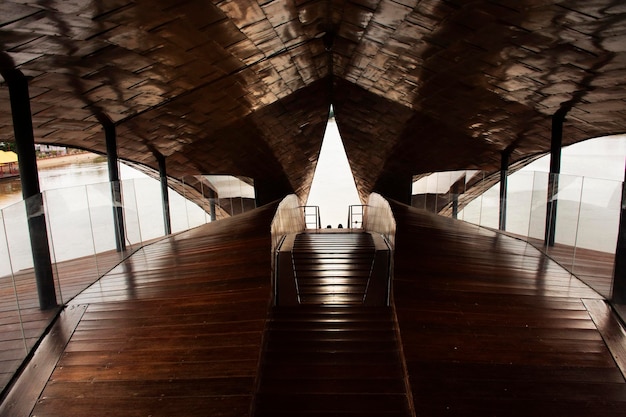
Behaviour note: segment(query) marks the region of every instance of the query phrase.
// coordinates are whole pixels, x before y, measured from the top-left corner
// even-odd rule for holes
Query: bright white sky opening
[[[330,118],[327,126],[307,203],[308,206],[320,206],[321,225],[324,229],[328,224],[335,228],[340,224],[347,228],[349,206],[361,204],[343,144],[334,118]]]

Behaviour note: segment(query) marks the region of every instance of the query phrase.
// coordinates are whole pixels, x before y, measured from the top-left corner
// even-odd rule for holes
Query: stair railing
[[[364,216],[366,205],[350,205],[348,215],[348,227],[352,229],[359,229],[363,228],[363,224]]]
[[[303,210],[304,221],[306,229],[321,229],[321,222],[319,206],[300,206]]]

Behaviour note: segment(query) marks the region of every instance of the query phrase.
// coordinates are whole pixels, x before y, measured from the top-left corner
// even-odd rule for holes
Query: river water
[[[39,168],[40,187],[43,192],[49,238],[52,243],[52,260],[58,262],[114,249],[115,241],[110,186],[108,182],[108,163],[96,159],[56,166]],[[126,241],[131,245],[164,235],[160,182],[124,164],[120,164],[120,174],[124,204]],[[0,186],[0,276],[7,276],[10,272],[32,267],[32,258],[27,224],[19,179],[2,179]],[[172,227],[173,233],[208,222],[208,216],[204,211],[170,189],[169,195]]]
[[[101,161],[97,159],[89,159],[82,162],[74,162],[62,165],[39,168],[39,177],[40,187],[42,191],[80,186],[108,182],[108,170],[106,161]],[[21,183],[19,178],[0,179],[0,210],[22,200],[21,187]],[[148,178],[146,175],[128,166],[120,164],[120,176],[123,180],[139,178]]]

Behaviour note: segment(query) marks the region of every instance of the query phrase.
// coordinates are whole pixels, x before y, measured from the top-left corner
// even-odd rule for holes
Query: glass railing
[[[160,183],[149,178],[126,180],[121,183],[122,195],[123,231],[125,251],[118,252],[116,238],[111,183],[104,183],[46,191],[26,201],[22,201],[0,210],[0,308],[3,313],[0,325],[0,345],[5,358],[0,367],[0,390],[3,389],[61,308],[42,309],[38,296],[31,241],[40,243],[47,235],[53,279],[57,305],[62,306],[93,283],[122,260],[148,242],[165,236],[164,219]],[[176,192],[169,190],[169,202],[172,234],[210,222],[210,216],[200,205],[209,206],[208,202],[192,203]],[[39,199],[43,199],[43,208],[30,210],[30,219],[45,220],[45,231],[31,239],[27,206],[36,203]]]
[[[256,208],[255,190],[252,179],[244,177],[238,177],[227,175],[194,175],[190,176],[184,176],[181,181],[185,185],[184,190],[189,193],[184,196],[191,203],[199,201],[210,219],[214,220],[243,213],[252,209]]]
[[[551,201],[556,204],[556,215],[548,215],[549,210],[548,197],[550,174],[543,172],[520,171],[507,177],[508,191],[504,221],[501,228],[500,195],[500,185],[493,179],[498,177],[475,171],[459,171],[421,179],[414,187],[413,205],[447,216],[458,218],[467,222],[494,229],[499,228],[509,234],[524,239],[559,263],[574,275],[608,299],[611,298],[614,262],[619,222],[622,182],[584,177],[565,175],[556,176],[553,181],[554,197]],[[554,224],[554,245],[546,244],[546,224]],[[478,197],[475,190],[486,190]]]

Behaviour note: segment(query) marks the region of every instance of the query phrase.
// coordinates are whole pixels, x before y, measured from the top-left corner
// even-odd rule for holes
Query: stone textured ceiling
[[[169,175],[177,178],[198,173],[243,175],[276,187],[276,192],[295,191],[303,200],[308,195],[331,103],[333,107],[361,197],[373,190],[381,178],[443,170],[471,168],[497,170],[502,150],[511,151],[513,162],[549,150],[551,116],[561,108],[568,110],[563,143],[568,144],[596,136],[626,132],[626,3],[622,0],[476,0],[312,0],[220,1],[198,0],[1,0],[0,5],[0,73],[18,69],[28,77],[36,141],[105,152],[104,131],[98,120],[104,115],[116,124],[120,158],[156,168],[155,151],[166,157]],[[0,86],[0,141],[13,140],[8,88],[4,82]]]

